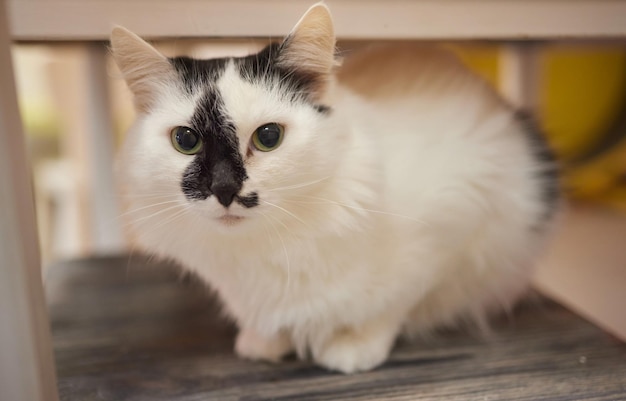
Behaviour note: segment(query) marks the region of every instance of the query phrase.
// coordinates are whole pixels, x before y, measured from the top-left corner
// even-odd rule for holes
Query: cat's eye
[[[184,154],[189,155],[197,154],[202,148],[203,143],[201,137],[195,131],[190,128],[182,126],[172,128],[171,135],[171,139],[173,147],[179,152]]]
[[[256,129],[252,136],[252,145],[258,150],[264,152],[269,152],[279,147],[283,139],[284,133],[284,128],[282,125],[275,123],[269,123],[261,126]]]

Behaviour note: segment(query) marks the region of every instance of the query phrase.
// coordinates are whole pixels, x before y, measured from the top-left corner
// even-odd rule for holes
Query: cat
[[[490,313],[509,308],[527,289],[533,265],[554,224],[560,203],[558,172],[552,151],[530,122],[500,98],[493,89],[444,50],[411,44],[373,46],[353,53],[340,62],[335,55],[334,29],[328,7],[320,2],[309,9],[286,38],[250,56],[201,60],[185,57],[168,58],[122,26],[112,29],[111,52],[134,97],[137,118],[127,135],[119,157],[118,172],[132,236],[139,247],[159,257],[172,259],[210,283],[239,328],[234,348],[239,357],[277,362],[291,352],[331,370],[347,373],[371,370],[385,362],[398,336],[426,333],[467,320],[483,328]]]

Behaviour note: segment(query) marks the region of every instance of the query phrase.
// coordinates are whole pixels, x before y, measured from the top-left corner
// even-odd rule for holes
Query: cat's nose
[[[221,205],[228,208],[233,201],[235,196],[238,192],[240,190],[240,186],[235,183],[227,182],[217,182],[212,184],[210,190],[215,195]]]

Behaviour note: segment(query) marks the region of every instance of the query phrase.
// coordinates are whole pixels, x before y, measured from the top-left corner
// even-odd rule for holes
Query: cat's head
[[[335,126],[332,105],[326,96],[332,77],[335,40],[330,13],[324,4],[317,4],[310,8],[287,37],[280,43],[270,45],[260,52],[246,57],[200,60],[184,57],[168,58],[137,36],[124,28],[114,28],[111,38],[112,54],[134,96],[137,119],[126,138],[118,171],[124,184],[128,207],[136,220],[161,221],[189,218],[226,230],[242,224],[244,220],[267,219],[281,225],[290,220],[296,224],[304,212],[302,205],[308,203],[308,209],[314,209],[315,200],[305,196],[334,174],[342,156],[344,131]]]

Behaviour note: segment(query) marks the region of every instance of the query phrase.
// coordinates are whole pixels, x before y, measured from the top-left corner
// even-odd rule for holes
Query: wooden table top
[[[626,2],[622,0],[394,0],[380,1],[326,0],[333,16],[338,37],[344,39],[502,39],[506,40],[601,39],[623,38],[626,34]],[[281,37],[287,34],[314,0],[212,0],[208,1],[188,0],[27,0],[8,0],[7,5],[12,39],[23,41],[56,40],[107,40],[114,24],[123,25],[144,37],[157,38],[202,38]]]
[[[497,320],[493,337],[487,340],[460,332],[447,333],[432,341],[398,345],[385,365],[372,372],[348,376],[325,371],[309,363],[292,359],[277,365],[239,360],[232,352],[235,328],[219,316],[219,307],[203,285],[180,274],[175,267],[136,256],[130,258],[125,256],[59,263],[46,270],[46,290],[50,312],[61,400],[191,401],[218,400],[593,400],[626,400],[626,345],[558,305],[548,302],[538,302],[518,308],[513,317]]]

